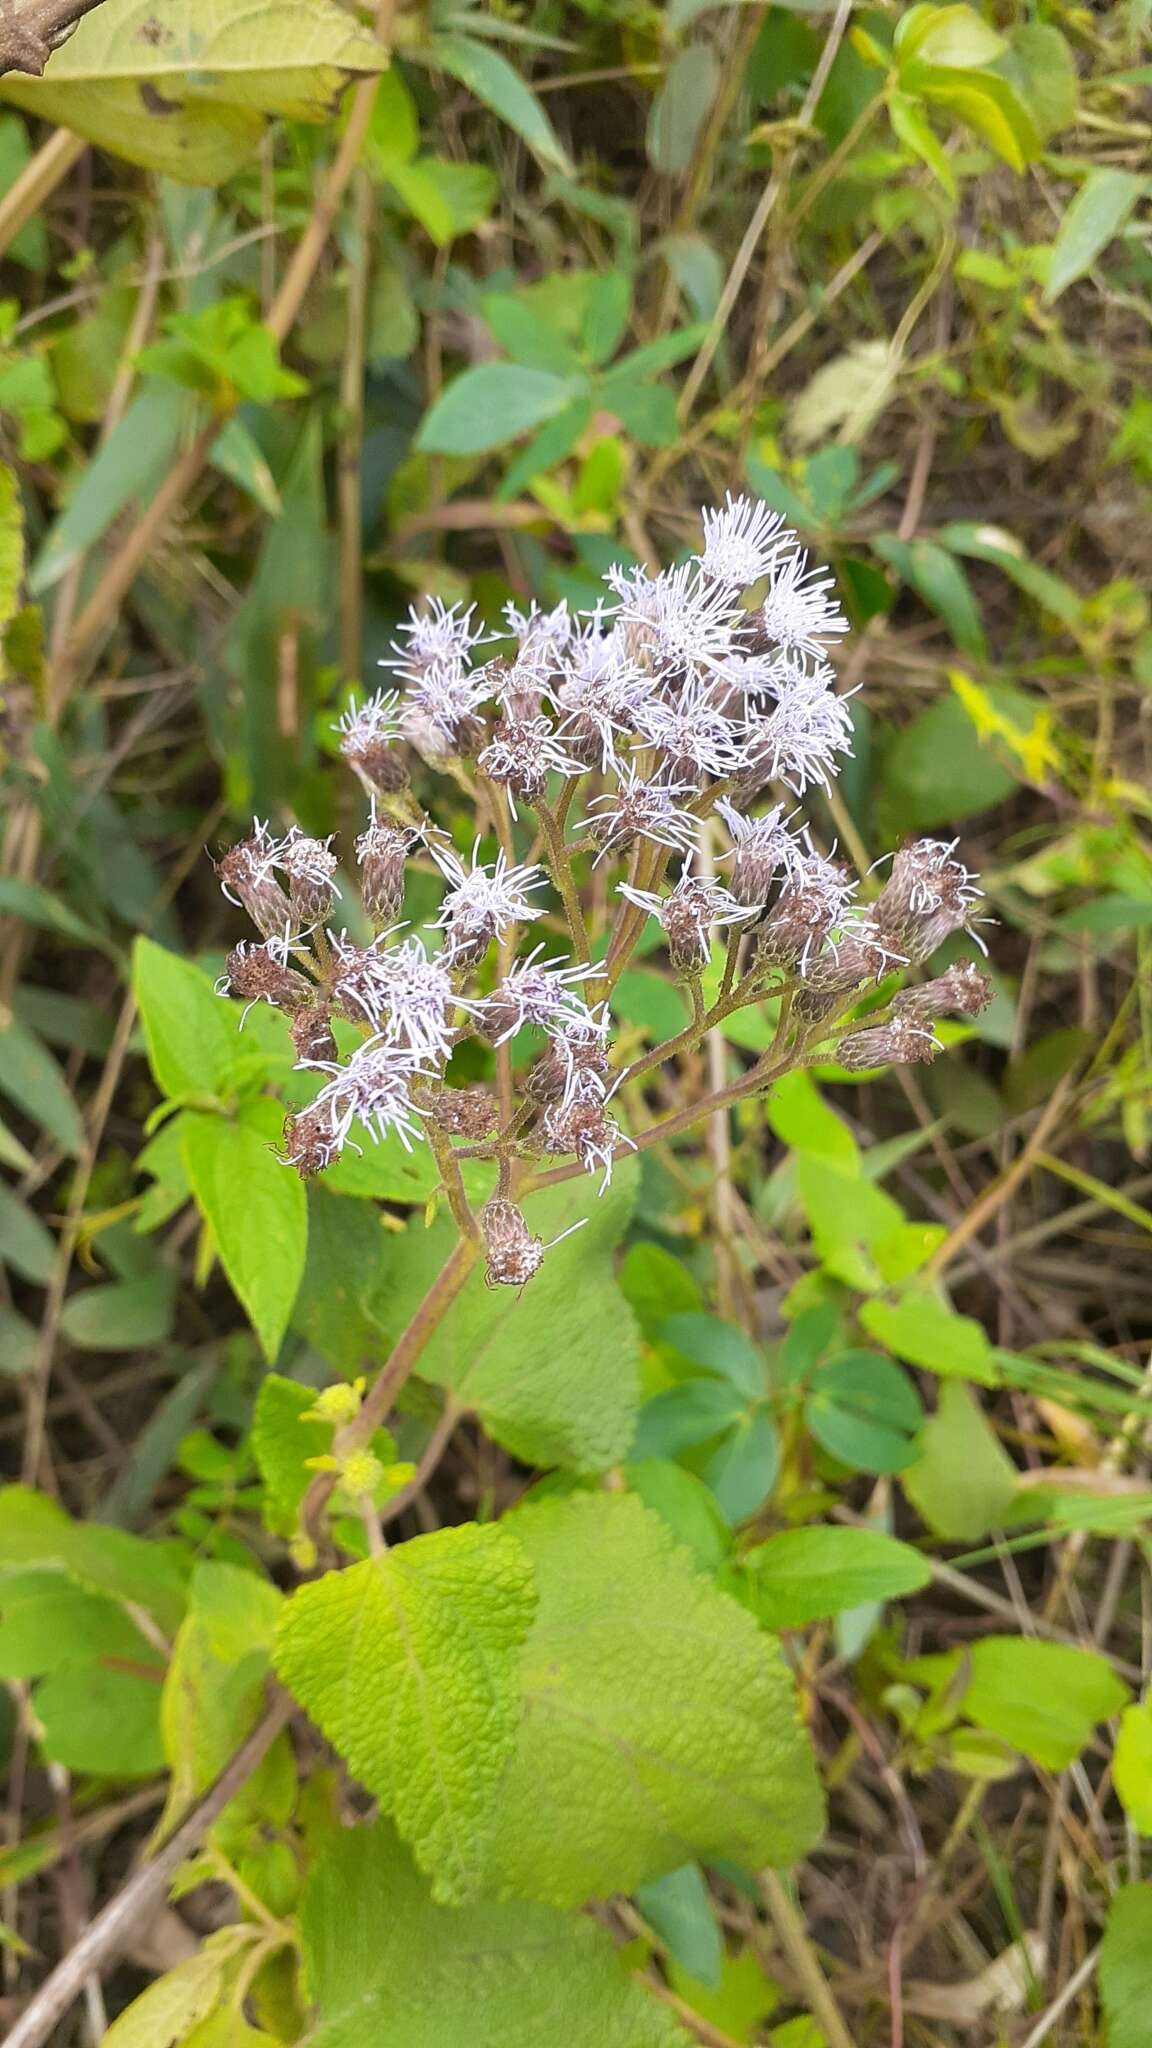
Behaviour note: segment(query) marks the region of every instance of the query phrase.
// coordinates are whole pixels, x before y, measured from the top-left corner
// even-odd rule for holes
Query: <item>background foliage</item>
[[[0,1495],[0,1651],[9,1793],[3,1920],[8,2014],[121,1880],[144,1827],[188,1812],[259,1715],[273,1664],[388,1818],[345,1832],[350,1805],[316,1736],[281,1737],[103,1989],[115,2045],[293,2042],[315,2003],[314,2044],[590,2043],[1140,2043],[1146,2038],[1152,1893],[1141,1872],[1152,1807],[1147,1661],[1150,1004],[1148,83],[1146,5],[734,6],[606,0],[358,15],[321,0],[248,8],[104,0],[37,79],[0,79],[2,751],[0,1337],[9,1491]],[[229,1009],[210,986],[236,931],[206,862],[254,812],[319,833],[356,828],[330,725],[414,598],[590,603],[603,568],[692,545],[699,506],[743,485],[774,503],[835,568],[851,612],[856,751],[822,824],[861,869],[908,831],[963,836],[985,869],[996,1003],[923,1078],[796,1074],[722,1133],[645,1155],[599,1204],[583,1182],[538,1198],[544,1236],[591,1212],[518,1303],[464,1290],[379,1447],[402,1548],[284,1598],[309,1458],[331,1441],[312,1390],[379,1364],[451,1245],[430,1161],[389,1146],[340,1164],[309,1195],[273,1158],[291,1055],[278,1017]],[[617,1031],[639,1051],[683,1022],[682,995],[650,959],[619,984]],[[771,1033],[742,1015],[708,1054],[721,1078]],[[452,1578],[473,1546],[500,1597],[473,1613]],[[432,1754],[411,1698],[425,1668],[447,1689]],[[543,1710],[558,1661],[582,1718],[578,1742]],[[811,1742],[799,1739],[780,1657],[757,1628],[783,1632]],[[707,1090],[703,1057],[657,1083],[670,1102]],[[100,2038],[102,1995],[90,1992],[60,2039]],[[467,830],[467,793],[440,779],[439,813]],[[358,1617],[379,1609],[370,1661],[354,1663]],[[757,1868],[803,1856],[791,1891]],[[819,1847],[810,1745],[829,1803]],[[471,1729],[477,1671],[496,1704]],[[436,900],[418,872],[406,914]]]

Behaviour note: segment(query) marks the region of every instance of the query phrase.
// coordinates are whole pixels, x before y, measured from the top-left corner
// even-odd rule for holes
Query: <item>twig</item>
[[[14,0],[0,0],[0,74],[16,71],[38,77],[42,75],[50,56],[80,20],[100,4],[100,0],[29,0],[29,4],[18,6]]]
[[[1022,2043],[1019,2048],[1040,2048],[1048,2040],[1051,2030],[1083,1986],[1087,1983],[1098,1963],[1100,1951],[1099,1946],[1087,1955]]]
[[[247,1739],[184,1822],[150,1862],[144,1864],[95,1919],[31,2001],[7,2038],[6,2048],[39,2048],[53,2036],[57,2025],[80,1992],[85,1981],[105,1965],[165,1891],[170,1877],[198,1844],[242,1786],[249,1779],[291,1717],[294,1703],[281,1692]]]
[[[28,221],[41,212],[50,196],[89,146],[86,141],[65,129],[58,129],[36,153],[6,192],[0,202],[0,255],[4,254]]]
[[[809,1941],[801,1918],[776,1872],[769,1870],[763,1873],[760,1880],[761,1894],[780,1941],[801,1983],[813,2016],[824,2032],[829,2048],[856,2048],[813,1948]]]
[[[371,251],[372,189],[364,169],[354,173],[352,189],[352,247],[346,304],[346,334],[340,389],[342,419],[338,457],[340,624],[340,663],[343,681],[359,681],[362,655],[363,584],[362,579],[362,466],[363,446],[365,333]]]

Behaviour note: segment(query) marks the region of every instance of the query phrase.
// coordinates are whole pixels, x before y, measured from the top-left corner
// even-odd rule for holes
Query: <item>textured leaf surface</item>
[[[277,1672],[366,1786],[392,1814],[444,1898],[464,1897],[476,1884],[497,1788],[515,1743],[520,1704],[517,1654],[529,1628],[534,1604],[530,1566],[506,1527],[469,1524],[424,1536],[305,1586],[289,1601],[279,1625],[276,1652]]]
[[[607,1936],[589,1921],[539,1906],[483,1904],[456,1909],[435,1905],[407,1855],[385,1824],[355,1831],[333,1842],[317,1866],[304,1894],[301,1917],[307,1980],[321,2018],[308,2040],[312,2048],[423,2048],[544,2048],[687,2048],[688,2036],[628,1977]]]
[[[3,95],[28,111],[67,127],[118,155],[193,183],[220,183],[249,160],[260,139],[265,115],[317,121],[330,115],[347,74],[376,71],[386,62],[381,45],[330,0],[169,0],[103,0],[55,55],[44,79],[10,75],[2,81]]]
[[[524,1658],[525,1715],[517,1749],[502,1786],[486,1882],[492,1890],[561,1905],[637,1886],[694,1859],[726,1858],[750,1867],[791,1861],[809,1847],[821,1829],[821,1804],[812,1758],[799,1720],[793,1683],[778,1646],[759,1631],[751,1615],[706,1581],[660,1520],[629,1495],[582,1494],[517,1511],[508,1521],[535,1567],[539,1606]]]
[[[595,1472],[626,1455],[634,1428],[638,1386],[638,1347],[632,1316],[613,1275],[612,1252],[629,1219],[636,1185],[636,1167],[625,1165],[601,1200],[594,1179],[583,1176],[525,1199],[528,1226],[546,1242],[583,1216],[588,1224],[549,1251],[539,1272],[520,1296],[510,1288],[487,1289],[480,1271],[473,1275],[420,1358],[420,1376],[453,1389],[459,1401],[477,1412],[489,1433],[525,1462]],[[390,1339],[400,1335],[457,1241],[454,1228],[444,1219],[429,1231],[418,1223],[385,1244],[379,1311]]]
[[[305,1266],[307,1243],[307,1203],[300,1178],[281,1163],[273,1148],[283,1118],[278,1105],[265,1097],[247,1104],[238,1120],[195,1112],[183,1118],[182,1153],[195,1198],[210,1224],[227,1277],[249,1317],[270,1362],[275,1358],[286,1329]]]

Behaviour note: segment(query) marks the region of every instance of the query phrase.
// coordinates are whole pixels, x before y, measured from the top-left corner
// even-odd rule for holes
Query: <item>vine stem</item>
[[[88,1979],[96,1975],[166,1891],[169,1880],[256,1769],[295,1711],[288,1694],[278,1693],[260,1721],[187,1818],[153,1858],[143,1866],[97,1916],[27,2006],[7,2037],[6,2048],[38,2048],[54,2037],[59,2023]]]

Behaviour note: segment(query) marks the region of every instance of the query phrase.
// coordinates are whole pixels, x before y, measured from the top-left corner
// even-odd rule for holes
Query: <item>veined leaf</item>
[[[451,33],[437,35],[431,47],[435,62],[463,84],[526,142],[543,163],[569,175],[572,165],[543,107],[512,65],[497,52],[465,35]]]

